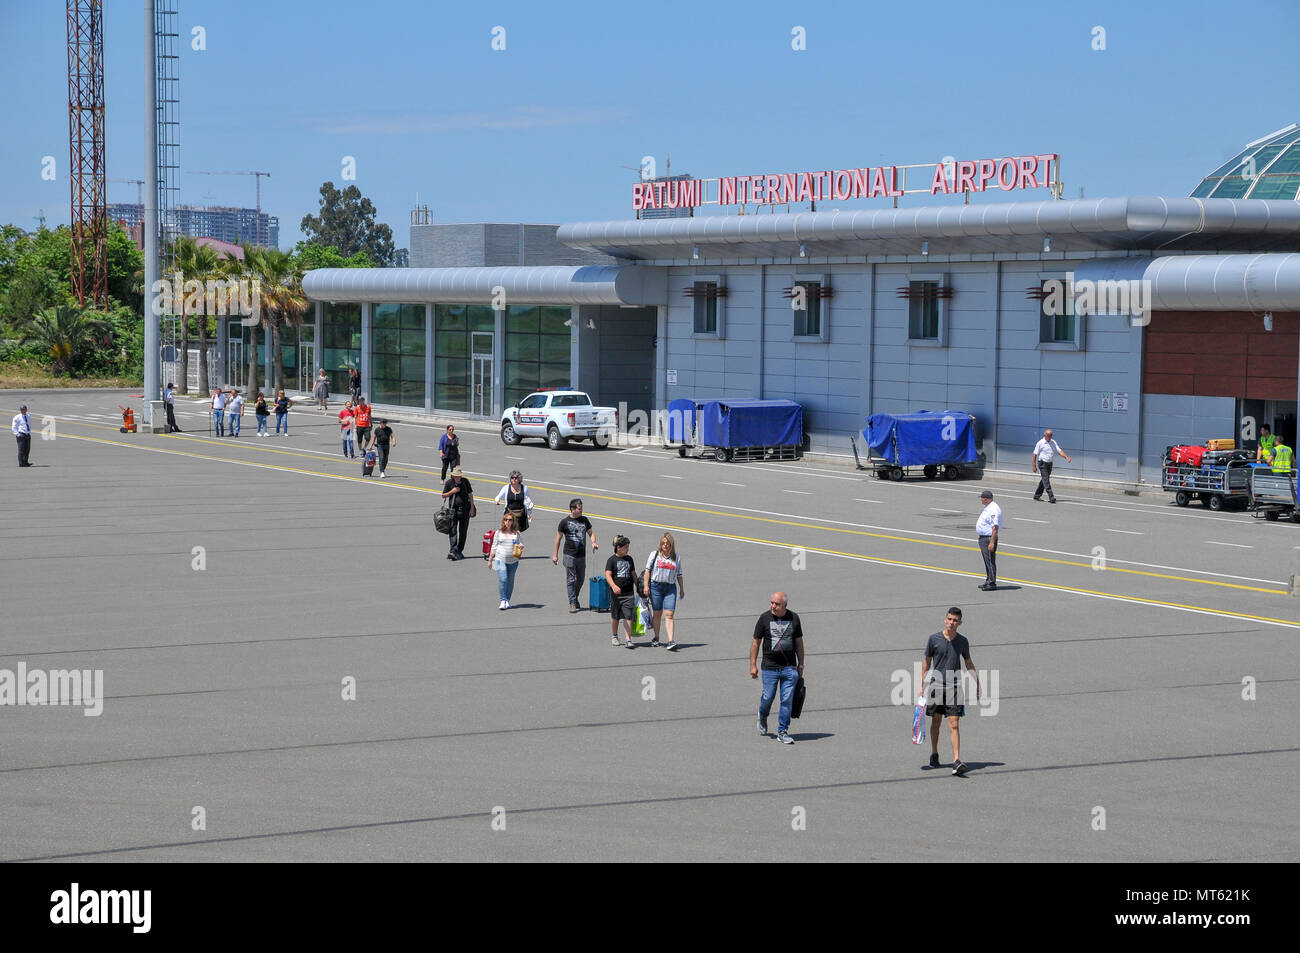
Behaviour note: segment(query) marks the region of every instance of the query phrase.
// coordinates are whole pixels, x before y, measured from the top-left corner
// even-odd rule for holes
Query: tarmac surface
[[[1023,482],[877,481],[868,473],[821,463],[714,463],[655,449],[506,447],[491,433],[466,433],[461,450],[480,508],[466,553],[476,554],[509,469],[521,469],[536,504],[511,610],[499,612],[495,575],[479,557],[451,563],[436,532],[439,427],[401,421],[386,480],[362,478],[359,461],[342,459],[334,416],[295,407],[290,437],[257,438],[251,412],[238,439],[207,436],[204,404],[181,403],[182,435],[119,434],[120,392],[0,393],[8,415],[25,399],[34,424],[31,470],[1,469],[2,671],[103,670],[103,714],[87,718],[78,706],[4,705],[0,860],[175,861],[690,861],[783,859],[842,861],[1300,861],[1300,825],[1293,804],[1300,749],[1285,727],[1300,698],[1300,600],[1288,595],[1300,526],[1174,504],[1170,498],[1060,489],[1058,505],[1033,502]],[[615,532],[629,535],[639,564],[669,529],[684,557],[686,597],[678,607],[679,652],[610,646],[608,613],[567,613],[563,568],[551,565],[555,526],[573,495],[582,497],[601,546],[587,573],[601,573]],[[958,605],[991,705],[961,724],[965,778],[952,777],[948,730],[941,727],[940,771],[926,768],[930,745],[912,746],[913,671],[950,605]],[[759,684],[747,676],[752,628],[773,590],[785,590],[806,631],[808,702],[788,747],[755,732]],[[1005,510],[998,592],[986,592],[973,528],[987,486]]]

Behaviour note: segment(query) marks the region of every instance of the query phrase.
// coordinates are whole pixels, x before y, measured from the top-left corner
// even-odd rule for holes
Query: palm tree
[[[109,330],[107,323],[100,318],[90,317],[83,311],[69,305],[61,305],[54,308],[48,308],[34,315],[22,328],[22,345],[35,344],[48,351],[52,362],[52,370],[55,375],[69,373],[79,365],[86,354]]]
[[[207,394],[209,390],[209,380],[207,360],[208,341],[207,337],[209,314],[215,304],[209,300],[205,290],[198,302],[191,302],[191,296],[183,291],[184,298],[180,303],[182,334],[181,339],[182,369],[180,385],[182,395],[188,392],[188,364],[189,318],[191,314],[199,314],[199,352],[198,385],[200,393]],[[221,271],[219,254],[209,247],[199,245],[191,238],[183,236],[177,239],[174,248],[175,267],[181,274],[183,282],[195,280],[206,286],[208,280],[220,277]]]
[[[271,351],[271,364],[274,380],[267,384],[274,391],[284,386],[281,329],[286,321],[293,327],[300,327],[308,303],[301,286],[302,272],[293,254],[274,248],[261,248],[254,251],[250,269],[260,282],[260,291],[264,321],[267,326]],[[249,264],[247,253],[245,263]]]

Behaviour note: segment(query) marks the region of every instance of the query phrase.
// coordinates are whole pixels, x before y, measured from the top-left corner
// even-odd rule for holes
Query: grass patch
[[[93,377],[55,376],[47,367],[35,362],[24,361],[0,364],[0,389],[17,389],[90,388],[133,388],[142,386],[143,382],[138,378],[127,376]]]

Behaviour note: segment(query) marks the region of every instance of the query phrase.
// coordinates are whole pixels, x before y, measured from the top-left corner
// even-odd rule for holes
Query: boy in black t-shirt
[[[564,564],[566,568],[566,582],[570,613],[580,612],[579,597],[582,581],[585,575],[586,541],[590,537],[593,553],[599,548],[594,536],[591,522],[582,513],[583,505],[581,499],[576,498],[570,501],[570,515],[562,519],[558,524],[552,564],[558,564],[560,557],[560,545],[564,542]]]
[[[768,736],[767,717],[779,686],[780,704],[778,716],[778,739],[785,744],[792,744],[793,740],[788,734],[796,684],[804,668],[804,653],[803,634],[798,616],[787,608],[788,601],[785,592],[774,592],[770,600],[770,608],[759,617],[755,625],[750,650],[750,678],[759,678],[758,654],[761,643],[763,655],[762,668],[763,684],[758,715],[758,734]]]
[[[618,628],[621,619],[624,623],[625,639],[624,643],[627,649],[633,648],[631,637],[632,623],[635,617],[636,607],[635,585],[636,577],[635,564],[628,555],[629,539],[621,535],[615,537],[613,543],[615,554],[608,558],[605,568],[605,577],[610,587],[611,599],[611,645],[619,645]]]
[[[385,469],[389,459],[390,445],[394,447],[396,442],[393,432],[386,419],[379,419],[379,426],[375,428],[370,438],[370,443],[367,449],[375,448],[378,453],[378,463],[381,479],[386,477]]]
[[[969,768],[960,759],[959,719],[964,715],[964,706],[960,701],[958,688],[963,660],[966,668],[975,673],[968,640],[956,632],[962,621],[962,610],[951,606],[946,615],[943,630],[930,636],[927,642],[921,673],[921,682],[926,702],[926,714],[932,718],[930,727],[932,750],[929,763],[930,768],[940,767],[937,750],[940,717],[948,716],[953,754],[952,775],[963,776]],[[976,683],[976,701],[979,699],[978,677]]]

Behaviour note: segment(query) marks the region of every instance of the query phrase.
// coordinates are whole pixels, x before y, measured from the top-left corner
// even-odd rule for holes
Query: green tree
[[[92,356],[96,348],[107,338],[111,347],[110,327],[102,317],[89,311],[84,312],[71,305],[61,305],[39,312],[23,325],[21,346],[35,345],[48,354],[51,360],[53,373],[59,375],[81,370]]]
[[[364,251],[358,251],[349,257],[344,257],[334,245],[311,244],[304,240],[297,243],[294,254],[298,268],[302,272],[322,268],[374,267],[374,263]]]
[[[370,260],[380,266],[388,267],[394,265],[395,251],[391,229],[387,224],[375,223],[376,207],[352,184],[341,192],[328,180],[320,188],[320,207],[318,215],[307,215],[302,218],[300,225],[309,245],[334,246],[344,258],[350,258],[358,252],[365,252]]]
[[[262,322],[267,329],[273,379],[266,383],[272,392],[284,386],[281,329],[286,322],[292,327],[300,327],[307,302],[301,283],[302,273],[293,254],[272,248],[252,248],[245,245],[245,265],[251,275],[259,280]],[[254,389],[250,375],[250,392]]]
[[[199,245],[191,238],[182,236],[176,240],[173,251],[175,269],[181,274],[183,298],[180,302],[173,301],[173,308],[182,312],[180,349],[182,365],[178,387],[182,394],[188,394],[188,353],[190,322],[191,316],[197,316],[199,354],[198,359],[198,388],[200,393],[208,395],[210,382],[207,367],[207,341],[209,315],[215,308],[215,302],[210,302],[206,290],[206,282],[224,277],[221,271],[218,253],[206,245]],[[205,289],[199,293],[183,290],[189,281],[197,281]]]

